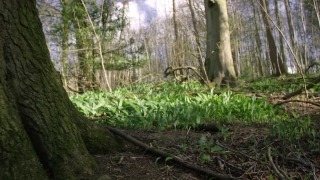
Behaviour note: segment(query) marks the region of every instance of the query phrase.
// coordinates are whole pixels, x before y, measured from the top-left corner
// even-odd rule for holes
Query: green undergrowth
[[[90,92],[80,95],[72,96],[71,99],[81,112],[87,116],[94,119],[98,122],[120,127],[141,128],[149,128],[153,127],[162,128],[184,128],[195,125],[205,123],[209,121],[222,122],[241,122],[246,123],[277,122],[288,118],[288,115],[282,113],[280,109],[274,107],[264,99],[253,96],[247,96],[243,94],[236,94],[230,91],[222,91],[217,94],[215,89],[207,90],[202,85],[195,83],[182,84],[170,83],[163,83],[155,85],[139,85],[128,88],[120,88],[112,92]]]
[[[142,84],[131,87],[117,89],[112,92],[87,92],[83,94],[70,97],[72,101],[81,112],[98,123],[124,128],[138,128],[142,129],[153,128],[163,129],[172,128],[187,128],[192,127],[209,122],[213,122],[218,124],[231,123],[241,123],[249,125],[252,124],[266,124],[270,129],[270,133],[271,137],[287,142],[293,142],[298,139],[309,137],[314,138],[319,135],[313,130],[311,119],[300,118],[296,115],[292,116],[287,113],[278,106],[274,106],[268,102],[266,98],[258,98],[253,95],[249,96],[224,89],[209,89],[197,83],[186,83],[182,84],[166,82],[154,85],[150,84]]]
[[[304,86],[305,85],[312,84],[314,80],[318,78],[319,75],[315,74],[311,74],[313,75],[306,76],[305,75],[304,80],[301,75],[290,75],[278,77],[261,78],[250,82],[246,83],[246,87],[245,85],[246,90],[255,92],[274,93],[272,92],[281,93],[289,93],[294,91]],[[313,88],[312,88],[307,91],[313,93],[316,92],[320,92],[320,84],[316,84]]]

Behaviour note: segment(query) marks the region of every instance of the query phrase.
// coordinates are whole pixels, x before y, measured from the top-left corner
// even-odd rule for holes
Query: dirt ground
[[[302,138],[298,141],[291,143],[281,141],[277,138],[270,138],[268,125],[244,125],[240,123],[236,125],[224,124],[224,129],[228,131],[214,133],[209,131],[179,130],[123,130],[126,133],[150,146],[175,155],[183,161],[233,178],[242,179],[279,179],[283,178],[298,179],[320,179],[320,138],[312,139]],[[100,166],[100,172],[95,178],[101,180],[111,179],[122,180],[188,180],[215,179],[205,174],[189,169],[184,166],[173,162],[168,158],[162,158],[139,147],[127,142],[122,152],[108,155],[99,155],[95,156]],[[282,106],[291,112],[295,112],[303,116],[310,116],[313,121],[313,126],[319,133],[320,127],[320,108],[306,103],[289,103]],[[200,145],[199,139],[205,137],[207,143]],[[307,141],[314,142],[312,147]]]

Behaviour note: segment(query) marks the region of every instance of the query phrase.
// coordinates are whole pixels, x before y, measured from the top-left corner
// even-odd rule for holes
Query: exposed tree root
[[[120,130],[115,128],[109,127],[108,128],[109,130],[115,134],[123,138],[129,142],[142,148],[148,152],[164,158],[170,157],[172,161],[181,165],[189,169],[217,179],[236,179],[236,178],[226,175],[207,169],[205,169],[201,167],[194,164],[189,163],[174,155],[160,150],[152,147],[124,133]]]

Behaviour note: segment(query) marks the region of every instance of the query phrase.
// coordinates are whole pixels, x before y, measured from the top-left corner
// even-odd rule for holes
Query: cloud
[[[146,27],[154,20],[160,18],[164,18],[170,16],[172,12],[172,0],[128,0],[128,8],[127,15],[130,20],[130,25],[132,29],[136,29],[136,30],[142,27]],[[117,2],[121,3],[125,2],[125,0],[120,0]],[[181,2],[181,0],[180,1],[178,0],[177,2]]]

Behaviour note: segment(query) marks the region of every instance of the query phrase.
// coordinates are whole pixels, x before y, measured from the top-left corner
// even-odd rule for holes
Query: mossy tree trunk
[[[217,85],[223,84],[228,85],[234,85],[236,79],[236,75],[233,62],[231,50],[230,40],[230,36],[228,20],[227,5],[226,0],[204,0],[205,6],[206,19],[207,33],[207,45],[205,65],[207,75],[209,80]]]
[[[77,75],[78,77],[78,91],[82,93],[96,87],[95,83],[94,70],[94,50],[92,29],[89,22],[88,15],[84,6],[81,0],[62,0],[62,5],[64,9],[64,18],[68,20],[68,23],[70,23],[73,25],[68,27],[72,27],[75,31],[76,45],[77,50],[78,70],[79,70]]]
[[[45,39],[34,0],[25,1],[17,0],[0,0],[0,122],[0,179],[76,179],[91,174],[96,169],[96,164],[89,152],[94,153],[100,153],[115,150],[119,145],[116,139],[107,131],[94,125],[81,116],[73,106],[63,88],[58,74],[50,61],[49,52],[46,46]]]

